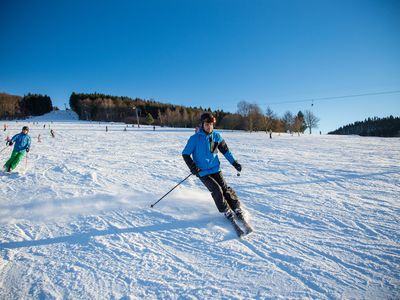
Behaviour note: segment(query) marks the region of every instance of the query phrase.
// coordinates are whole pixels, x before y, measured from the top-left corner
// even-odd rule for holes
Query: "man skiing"
[[[22,129],[21,133],[15,135],[7,142],[9,146],[11,146],[15,143],[10,159],[5,163],[4,167],[5,171],[10,172],[18,165],[25,153],[25,152],[29,152],[31,143],[31,139],[29,135],[28,136],[29,130],[30,129],[26,126],[25,125]]]
[[[243,169],[228,148],[227,144],[219,133],[213,130],[215,122],[215,117],[210,113],[205,113],[201,115],[201,126],[197,129],[195,134],[190,137],[182,153],[183,158],[192,173],[198,177],[211,193],[219,212],[224,213],[227,218],[232,222],[234,219],[234,213],[240,220],[244,221],[243,212],[240,207],[240,202],[234,190],[227,185],[221,172],[220,163],[218,156],[218,150],[222,153],[229,162],[234,166],[236,170],[240,172]]]

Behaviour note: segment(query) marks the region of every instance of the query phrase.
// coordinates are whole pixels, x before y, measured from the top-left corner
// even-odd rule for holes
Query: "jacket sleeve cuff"
[[[233,164],[236,159],[235,159],[233,155],[229,150],[228,152],[224,154],[225,158],[231,163],[229,164]]]

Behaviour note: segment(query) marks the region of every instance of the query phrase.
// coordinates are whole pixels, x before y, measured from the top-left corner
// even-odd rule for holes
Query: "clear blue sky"
[[[320,130],[325,132],[354,121],[374,116],[400,115],[400,93],[385,95],[315,101],[312,107],[310,102],[286,103],[292,101],[347,95],[400,90],[400,1],[378,0],[354,0],[250,1],[217,0],[213,1],[151,1],[0,1],[0,91],[20,95],[30,92],[46,94],[52,98],[54,104],[62,108],[68,103],[71,92],[96,92],[149,99],[177,104],[207,107],[235,112],[239,101],[257,102],[264,111],[268,105],[280,116],[288,109],[294,113],[299,110],[312,109],[320,119]]]

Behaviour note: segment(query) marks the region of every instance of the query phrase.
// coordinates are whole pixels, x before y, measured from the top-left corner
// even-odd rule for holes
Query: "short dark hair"
[[[206,112],[208,113],[203,113],[201,116],[200,121],[201,119],[201,123],[215,123],[215,118],[212,113]]]

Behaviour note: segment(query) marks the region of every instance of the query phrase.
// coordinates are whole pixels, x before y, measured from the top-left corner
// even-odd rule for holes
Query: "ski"
[[[236,216],[241,223],[243,224],[245,231],[245,235],[247,235],[253,232],[255,230],[252,227],[247,221],[244,217],[242,213],[238,214]]]
[[[244,219],[243,219],[239,221],[243,222],[242,223],[244,227],[246,232],[245,234],[247,235],[253,232],[254,230],[248,222]]]
[[[245,235],[245,233],[240,227],[237,222],[233,217],[232,215],[232,218],[228,218],[227,216],[227,218],[233,226],[235,230],[235,231],[239,238],[240,238]]]

